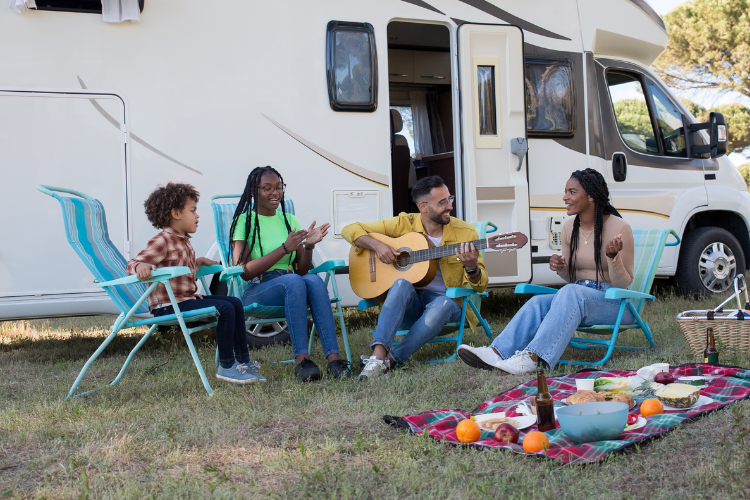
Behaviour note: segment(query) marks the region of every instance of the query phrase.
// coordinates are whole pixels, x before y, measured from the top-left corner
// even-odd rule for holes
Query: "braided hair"
[[[264,255],[261,238],[259,220],[257,211],[261,178],[264,174],[269,173],[275,174],[280,180],[283,186],[283,178],[279,172],[270,166],[257,167],[252,170],[247,179],[245,188],[235,211],[230,228],[229,237],[231,243],[239,217],[244,213],[246,214],[245,223],[245,238],[249,233],[251,242],[245,257],[240,256],[241,261],[235,264],[242,265],[248,262],[257,238],[261,256]],[[282,214],[288,233],[293,232],[286,214],[284,196],[282,192],[281,199],[281,204]],[[288,265],[291,265],[291,254],[290,252]],[[250,212],[255,212],[255,217],[253,218]]]
[[[609,200],[610,196],[606,182],[601,173],[591,168],[572,172],[571,178],[576,179],[589,197],[593,198],[595,205],[594,236],[594,254],[596,273],[596,282],[598,288],[600,275],[603,281],[604,275],[601,263],[601,257],[603,222],[603,215],[613,215],[621,217],[619,213],[611,204]],[[577,214],[574,220],[570,243],[570,259],[568,263],[568,272],[571,280],[575,282],[575,264],[580,224],[579,216]]]

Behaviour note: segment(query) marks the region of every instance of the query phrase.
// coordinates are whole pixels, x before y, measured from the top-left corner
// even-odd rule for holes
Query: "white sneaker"
[[[497,354],[491,347],[473,347],[463,344],[457,348],[457,355],[463,362],[472,367],[488,370],[494,370],[498,368],[498,363],[503,361],[502,357]]]
[[[537,367],[537,363],[532,358],[533,353],[529,350],[525,350],[523,351],[518,351],[510,358],[506,360],[502,360],[497,364],[497,368],[510,374],[519,375],[535,371]]]
[[[387,358],[385,361],[380,359],[373,355],[368,358],[364,368],[359,376],[359,380],[370,379],[376,379],[386,374],[390,367],[390,362]]]

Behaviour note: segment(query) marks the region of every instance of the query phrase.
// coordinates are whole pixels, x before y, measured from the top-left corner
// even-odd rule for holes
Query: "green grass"
[[[67,402],[65,397],[79,369],[107,334],[112,317],[0,322],[0,497],[59,498],[366,498],[379,499],[402,498],[741,498],[750,496],[750,402],[742,402],[684,425],[665,437],[640,444],[594,465],[572,466],[497,450],[487,451],[455,447],[384,425],[382,415],[404,415],[437,408],[473,408],[483,401],[528,379],[471,369],[460,362],[428,365],[414,362],[380,380],[367,383],[328,380],[304,385],[294,380],[291,366],[274,363],[291,356],[289,347],[274,347],[250,353],[262,362],[267,384],[244,387],[229,386],[213,378],[214,344],[200,333],[195,335],[201,358],[216,394],[207,397],[185,346],[168,332],[145,345],[118,386]],[[644,311],[655,335],[656,348],[645,352],[615,352],[607,368],[632,369],[661,360],[676,365],[694,360],[673,318],[679,311],[714,306],[717,300],[698,302],[675,297],[668,288]],[[118,338],[92,368],[83,383],[83,390],[107,383],[115,376],[127,354],[144,330]],[[507,291],[496,292],[483,306],[497,335],[524,300]],[[374,315],[352,312],[348,318],[353,355],[367,353]],[[722,351],[721,363],[750,367],[749,355]],[[432,345],[418,353],[415,361],[446,355],[445,347]],[[481,346],[489,343],[483,333],[469,334],[465,341]],[[645,345],[641,334],[625,333],[622,342]],[[594,355],[568,349],[564,357],[586,358]],[[323,365],[319,342],[312,358]],[[560,366],[555,375],[577,370]]]

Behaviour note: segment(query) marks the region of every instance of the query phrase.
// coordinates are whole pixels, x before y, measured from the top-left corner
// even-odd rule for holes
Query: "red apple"
[[[517,428],[512,425],[508,423],[503,423],[498,426],[495,432],[494,436],[496,441],[500,443],[511,443],[515,444],[518,442],[520,434]]]
[[[669,372],[660,372],[655,375],[654,382],[665,385],[673,383],[675,379],[674,378]]]

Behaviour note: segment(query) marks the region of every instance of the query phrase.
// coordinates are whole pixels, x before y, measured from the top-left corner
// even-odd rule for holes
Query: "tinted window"
[[[331,21],[328,26],[327,41],[327,73],[330,99],[332,108],[337,111],[375,111],[377,103],[377,88],[375,83],[377,76],[377,60],[372,26],[366,23],[347,23],[335,21]]]
[[[664,155],[675,156],[686,157],[686,149],[684,131],[681,112],[679,110],[658,86],[652,80],[647,80],[647,87],[651,96],[656,122],[660,132]]]
[[[39,10],[90,13],[102,14],[102,7],[101,0],[38,0],[36,3],[36,9]],[[144,0],[139,0],[139,8],[141,12],[143,12],[144,6]]]
[[[641,83],[639,78],[632,74],[609,71],[607,75],[607,82],[617,124],[621,135],[625,143],[632,149],[640,152],[658,154],[659,149],[650,116],[648,107]]]
[[[495,67],[481,65],[477,67],[477,76],[479,107],[479,130],[480,135],[497,135],[497,123],[495,83]]]
[[[552,59],[534,59],[530,58],[525,60],[526,72],[525,90],[526,94],[527,129],[530,136],[546,136],[573,135],[574,130],[573,115],[574,103],[571,66],[569,61]]]

